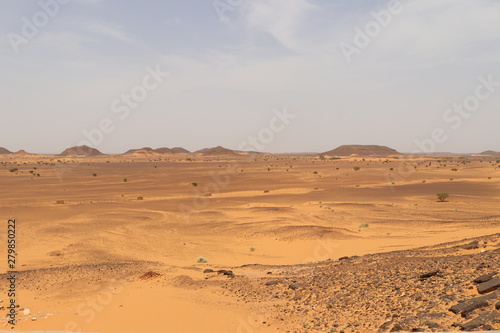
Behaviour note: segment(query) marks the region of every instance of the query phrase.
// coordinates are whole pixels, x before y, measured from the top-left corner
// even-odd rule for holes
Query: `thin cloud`
[[[246,14],[244,18],[249,29],[260,32],[264,32],[268,33],[276,39],[280,44],[288,49],[298,51],[302,49],[298,33],[306,20],[309,13],[317,9],[317,7],[311,4],[306,0],[260,0],[250,2],[246,7]]]
[[[85,25],[86,30],[104,36],[109,37],[113,39],[129,43],[136,43],[135,39],[130,36],[130,35],[126,33],[122,27],[105,23],[92,22]]]

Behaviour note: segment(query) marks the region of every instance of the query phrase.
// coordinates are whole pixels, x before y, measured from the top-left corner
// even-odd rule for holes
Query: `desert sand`
[[[486,311],[498,312],[491,302],[464,318],[447,309],[467,297],[479,296],[471,279],[498,270],[500,219],[500,172],[498,158],[490,156],[353,156],[341,158],[260,154],[209,155],[191,154],[162,154],[146,151],[141,154],[89,156],[0,155],[0,214],[6,235],[8,219],[17,219],[17,258],[18,322],[13,330],[69,330],[77,332],[127,333],[150,332],[299,332],[306,331],[343,332],[423,329],[433,331],[462,329],[452,323],[464,323]],[[405,320],[414,316],[437,323],[435,327]],[[7,260],[2,266],[2,291],[7,289]],[[12,331],[2,309],[0,327]],[[417,311],[446,314],[433,318],[417,315]],[[444,202],[437,201],[438,192],[447,192],[451,196]],[[5,292],[0,297],[4,306],[10,302]],[[7,245],[5,236],[1,252],[6,253]],[[420,277],[432,271],[439,271],[429,277]],[[478,244],[463,248],[474,239]]]

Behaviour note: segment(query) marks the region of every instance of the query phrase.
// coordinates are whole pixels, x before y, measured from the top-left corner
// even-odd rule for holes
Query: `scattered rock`
[[[469,313],[477,309],[488,306],[490,304],[484,300],[477,300],[475,301],[468,301],[455,305],[450,308],[450,312],[451,311],[456,314],[460,314],[464,317],[467,317]]]
[[[478,241],[473,241],[467,244],[463,245],[462,244],[462,248],[468,250],[480,248],[479,247]]]
[[[429,321],[425,321],[423,324],[427,326],[429,328],[438,328],[441,326],[435,322]]]
[[[391,332],[397,332],[402,331],[405,329],[400,325],[402,324],[397,323],[395,324],[394,325],[390,331]]]
[[[222,274],[226,276],[234,276],[234,275],[233,271],[229,270],[218,270],[217,272],[218,274]]]
[[[438,270],[433,270],[435,271],[431,271],[420,275],[419,278],[421,280],[423,280],[437,275],[440,271]]]
[[[469,331],[492,322],[497,322],[500,318],[500,313],[495,311],[489,311],[491,312],[486,312],[475,318],[465,323],[461,324],[459,324],[459,326],[462,330]]]
[[[294,283],[289,285],[289,289],[296,290],[302,287],[303,286],[299,283]]]
[[[276,285],[280,283],[280,281],[274,280],[273,281],[269,281],[264,284],[267,286]]]
[[[206,274],[208,273],[212,273],[216,272],[212,269],[206,269],[202,272]]]
[[[492,279],[497,273],[498,272],[491,272],[493,273],[486,274],[476,278],[476,279],[473,280],[474,283],[481,283],[486,282]]]
[[[143,280],[155,278],[160,276],[162,275],[153,271],[149,271],[138,277]]]
[[[483,294],[488,292],[493,291],[499,288],[500,288],[500,279],[493,279],[486,282],[477,285],[477,289],[480,294]]]

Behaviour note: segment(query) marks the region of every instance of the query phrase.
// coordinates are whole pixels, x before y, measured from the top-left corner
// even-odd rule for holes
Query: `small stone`
[[[218,270],[217,272],[218,274],[222,274],[228,276],[234,276],[234,273],[230,270]]]
[[[435,271],[431,271],[420,275],[419,277],[421,280],[429,278],[437,275],[440,271],[438,270],[433,270]]]
[[[23,308],[23,314],[26,315],[30,315],[31,313],[30,309],[29,308],[25,308],[24,310]]]
[[[473,241],[467,244],[463,245],[462,244],[462,248],[468,250],[480,248],[479,247],[478,241]]]
[[[429,321],[425,321],[424,324],[425,325],[430,328],[438,328],[440,327],[439,324],[435,323],[437,322]]]
[[[214,273],[214,270],[212,269],[206,269],[202,272],[206,274],[209,273]]]
[[[281,282],[279,281],[275,280],[273,281],[269,281],[264,284],[267,286],[276,285]]]

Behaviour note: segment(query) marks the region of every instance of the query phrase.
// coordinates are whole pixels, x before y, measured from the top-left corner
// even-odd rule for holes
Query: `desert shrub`
[[[355,171],[359,171],[360,169],[361,168],[357,166],[353,168]]]
[[[13,168],[8,170],[11,172],[17,172],[18,170],[18,168]]]
[[[436,194],[436,195],[441,202],[444,202],[449,196],[449,194],[445,192],[440,193]]]
[[[363,223],[359,225],[358,228],[365,228],[369,227],[369,224],[367,223]]]
[[[207,263],[208,261],[209,260],[205,257],[198,257],[197,259],[197,263]]]
[[[126,178],[124,178],[123,181],[126,182],[129,180]]]
[[[199,183],[195,182],[190,183],[192,184],[192,186],[196,187],[199,185],[197,184]]]
[[[95,177],[97,177],[97,174],[95,173],[91,174]]]

